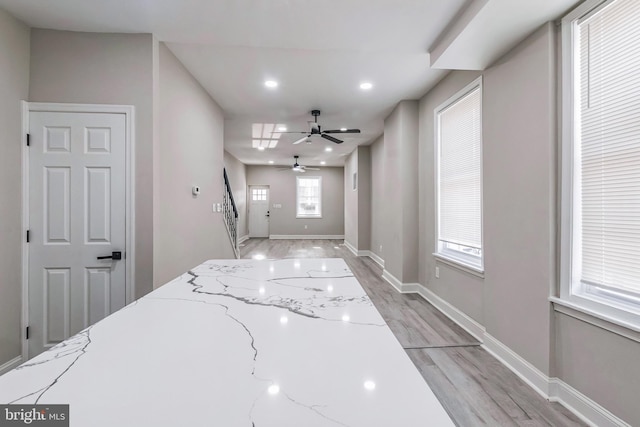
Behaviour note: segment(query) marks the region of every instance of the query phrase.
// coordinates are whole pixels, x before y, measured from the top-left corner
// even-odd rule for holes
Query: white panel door
[[[249,237],[256,238],[264,238],[269,237],[269,187],[265,186],[250,186],[249,191]]]
[[[125,265],[126,185],[125,169],[126,119],[124,114],[41,112],[31,112],[29,118],[30,134],[29,195],[29,353],[30,358],[62,341],[124,306],[126,301]],[[122,260],[97,259],[106,256],[112,256],[114,251],[121,252]]]

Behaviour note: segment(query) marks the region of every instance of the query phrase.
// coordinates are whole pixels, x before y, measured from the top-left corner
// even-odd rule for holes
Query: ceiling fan
[[[282,167],[278,169],[283,170],[291,170],[295,172],[303,173],[307,170],[320,170],[319,168],[309,167],[303,166],[298,163],[299,156],[295,154],[294,159],[294,164],[290,167]]]
[[[310,130],[306,132],[281,132],[284,133],[297,133],[307,135],[292,143],[295,145],[306,141],[309,142],[311,137],[317,135],[321,137],[337,144],[343,143],[343,141],[328,134],[338,134],[361,133],[360,129],[348,129],[344,128],[339,130],[322,130],[320,125],[318,123],[318,117],[321,113],[320,110],[312,110],[311,114],[314,118],[314,122],[309,122],[310,126]]]

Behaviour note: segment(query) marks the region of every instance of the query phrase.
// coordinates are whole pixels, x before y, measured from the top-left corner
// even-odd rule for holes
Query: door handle
[[[113,251],[111,255],[109,256],[100,256],[96,258],[99,260],[109,259],[116,260],[121,260],[122,258],[122,252],[118,251]]]

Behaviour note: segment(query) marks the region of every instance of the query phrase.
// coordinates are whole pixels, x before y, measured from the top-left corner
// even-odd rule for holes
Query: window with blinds
[[[602,3],[571,22],[573,61],[573,90],[572,193],[571,293],[620,308],[640,311],[640,70],[640,0],[616,0]]]
[[[297,208],[296,212],[298,218],[319,218],[322,216],[321,205],[321,177],[298,177],[296,182],[297,192]]]
[[[482,166],[481,101],[481,81],[477,80],[436,110],[437,180],[437,195],[438,241],[437,254],[469,265],[478,269],[482,269]]]

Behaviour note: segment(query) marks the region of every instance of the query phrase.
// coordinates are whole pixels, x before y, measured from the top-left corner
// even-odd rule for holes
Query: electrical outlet
[[[435,269],[435,277],[438,278],[439,278],[440,274],[440,271],[438,266],[436,266]]]
[[[303,226],[305,227],[303,228],[308,229],[308,226],[306,225]]]
[[[383,246],[381,244],[379,247],[379,251],[382,252],[382,250]]]

